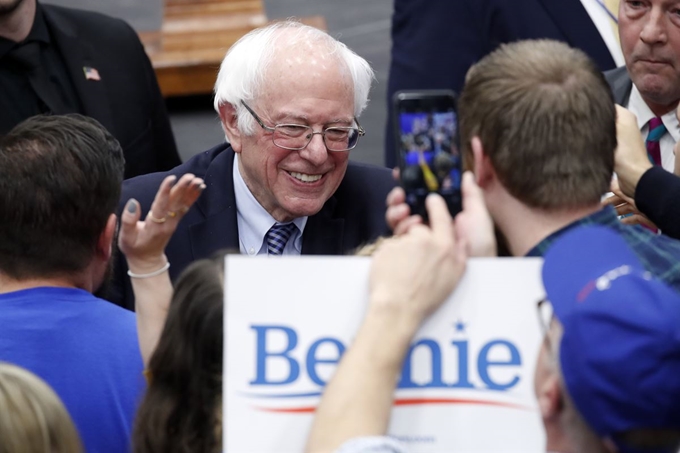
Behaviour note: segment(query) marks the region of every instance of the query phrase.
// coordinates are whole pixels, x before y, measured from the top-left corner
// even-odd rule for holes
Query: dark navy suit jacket
[[[466,74],[470,67],[501,44],[519,40],[545,38],[559,40],[584,51],[596,62],[602,71],[615,68],[615,63],[606,45],[580,0],[395,0],[394,13],[392,21],[392,43],[391,64],[388,85],[388,121],[386,133],[385,160],[387,166],[392,167],[397,163],[392,124],[392,94],[403,89],[451,89],[460,94]]]
[[[166,176],[190,173],[203,178],[207,187],[194,205],[181,221],[166,249],[166,254],[171,265],[170,274],[173,281],[192,261],[208,257],[218,250],[225,249],[239,250],[239,243],[236,206],[233,181],[234,151],[225,143],[198,155],[170,171],[142,176],[124,181],[119,212],[123,209],[126,202],[133,197],[141,203],[142,219],[146,216],[160,184]],[[385,202],[387,194],[395,185],[390,171],[385,168],[350,162],[343,180],[335,193],[324,205],[320,212],[308,218],[302,241],[302,255],[342,255],[389,232],[385,219]],[[116,265],[114,283],[109,300],[129,309],[134,309],[134,299],[126,272],[128,267],[120,253]]]

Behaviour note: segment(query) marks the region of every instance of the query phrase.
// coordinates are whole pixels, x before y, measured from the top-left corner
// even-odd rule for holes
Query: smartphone
[[[428,90],[424,91],[400,91],[394,94],[393,102],[395,142],[398,147],[398,160],[400,164],[400,182],[406,193],[406,200],[411,209],[411,213],[421,215],[427,221],[425,201],[428,194],[434,192],[439,193],[446,201],[451,215],[455,216],[461,209],[461,190],[462,160],[459,137],[455,93],[450,90]]]

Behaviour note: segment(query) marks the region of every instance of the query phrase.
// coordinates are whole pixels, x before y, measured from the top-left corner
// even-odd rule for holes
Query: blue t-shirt
[[[88,452],[125,452],[130,450],[130,437],[135,413],[145,387],[142,361],[138,343],[135,314],[98,298],[83,290],[53,287],[40,287],[0,295],[0,360],[16,364],[30,370],[46,381],[60,397],[70,414]]]

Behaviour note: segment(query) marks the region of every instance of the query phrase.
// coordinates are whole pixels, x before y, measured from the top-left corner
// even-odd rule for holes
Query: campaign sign
[[[541,338],[536,302],[544,296],[540,275],[542,260],[538,258],[470,259],[464,278],[448,301],[424,324],[414,340],[398,381],[389,433],[404,442],[411,452],[516,452],[527,453],[544,451],[544,435],[533,392],[533,374]],[[302,452],[323,389],[332,376],[343,353],[350,345],[363,317],[367,302],[370,258],[350,257],[289,257],[279,258],[228,256],[225,283],[224,451],[230,453],[253,452],[271,453]]]

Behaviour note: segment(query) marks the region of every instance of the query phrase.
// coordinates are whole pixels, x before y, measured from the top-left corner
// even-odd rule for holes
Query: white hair
[[[285,20],[252,31],[242,37],[231,47],[222,61],[214,89],[215,93],[214,108],[219,113],[220,106],[230,104],[236,109],[239,130],[246,135],[253,135],[255,128],[255,122],[242,105],[241,101],[247,102],[255,100],[262,90],[266,71],[275,53],[284,48],[292,48],[299,45],[301,40],[307,43],[313,43],[325,48],[326,52],[331,55],[337,55],[339,61],[346,65],[352,78],[354,95],[354,116],[358,118],[368,104],[368,97],[374,73],[368,62],[351,50],[344,44],[322,31],[293,20]],[[281,31],[293,31],[286,34],[286,39],[279,39]]]

